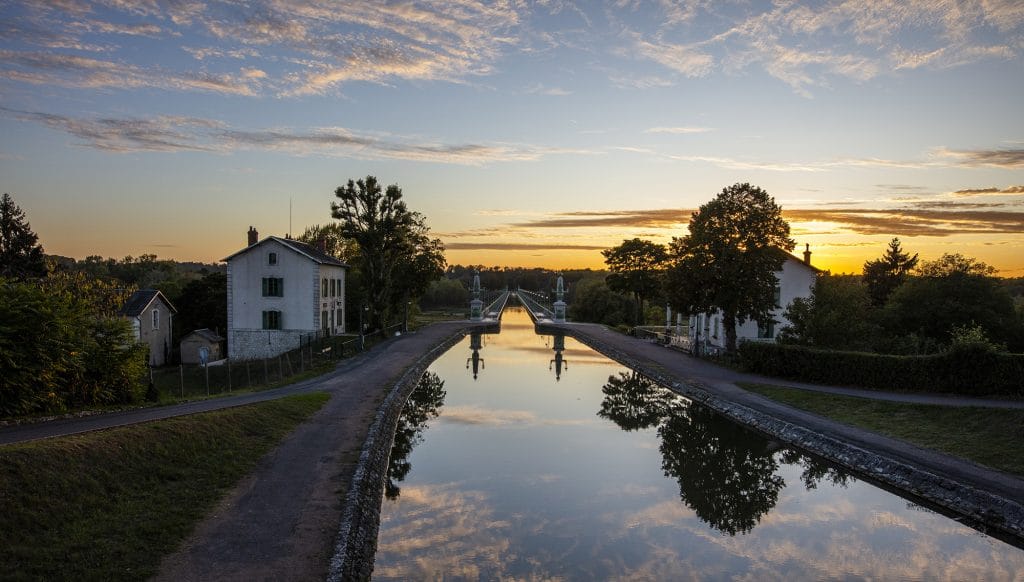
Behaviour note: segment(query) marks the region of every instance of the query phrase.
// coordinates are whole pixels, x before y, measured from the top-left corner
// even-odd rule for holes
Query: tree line
[[[999,279],[993,267],[955,252],[927,262],[905,251],[895,237],[881,257],[865,262],[861,275],[820,274],[808,298],[796,299],[784,312],[791,325],[781,331],[779,342],[843,350],[857,350],[893,354],[930,354],[964,343],[986,346],[995,350],[1024,352],[1024,279]],[[602,280],[582,281],[570,313],[578,319],[611,324],[663,323],[664,312],[656,306],[666,304],[683,314],[722,311],[728,351],[736,350],[736,326],[748,320],[769,321],[775,308],[776,275],[794,247],[789,227],[774,199],[758,187],[743,183],[728,186],[692,215],[687,234],[663,245],[636,238],[602,252],[610,273]]]

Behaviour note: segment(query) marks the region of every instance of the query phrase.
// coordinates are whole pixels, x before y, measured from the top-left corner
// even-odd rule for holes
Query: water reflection
[[[775,453],[781,447],[757,434],[725,419],[704,407],[692,403],[633,370],[609,377],[602,389],[604,396],[598,415],[614,422],[625,431],[633,431],[657,427],[664,474],[678,481],[681,500],[712,528],[727,535],[745,534],[753,529],[764,515],[775,506],[786,481],[778,474],[779,464]],[[832,467],[792,450],[785,449],[779,456],[783,464],[803,466],[801,478],[807,491],[816,488],[819,481],[826,478],[834,484],[845,486],[849,477]]]
[[[422,431],[428,427],[427,422],[437,417],[445,400],[444,382],[437,374],[428,371],[421,378],[417,386],[411,394],[400,415],[389,460],[385,493],[387,499],[396,500],[400,493],[399,482],[403,481],[413,467],[408,458],[414,447],[422,441]]]
[[[512,309],[505,313],[501,333],[486,338],[487,369],[474,381],[465,366],[474,340],[469,338],[431,365],[433,396],[415,394],[396,440],[390,489],[401,494],[383,502],[374,578],[382,580],[464,579],[657,580],[698,579],[789,580],[824,579],[928,580],[932,579],[1019,580],[1024,568],[1024,552],[978,533],[953,520],[907,505],[907,501],[815,460],[746,431],[565,337],[563,354],[572,360],[572,373],[563,372],[557,385],[552,363],[554,336],[538,336],[524,311]]]
[[[485,362],[480,356],[479,352],[482,347],[482,338],[483,334],[479,332],[474,332],[470,334],[470,348],[472,351],[471,357],[467,359],[466,368],[469,369],[472,367],[472,374],[475,381],[478,377],[479,371],[481,367],[485,367]]]
[[[568,362],[564,359],[563,354],[565,350],[565,335],[561,333],[553,334],[553,346],[552,348],[555,353],[555,357],[549,363],[549,370],[554,369],[556,381],[560,380],[563,367],[568,370]]]

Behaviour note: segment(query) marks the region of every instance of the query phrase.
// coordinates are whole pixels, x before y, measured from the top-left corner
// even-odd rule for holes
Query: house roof
[[[780,252],[784,254],[787,258],[792,260],[809,269],[810,269],[816,273],[822,273],[822,270],[806,262],[801,258],[789,252],[779,249]]]
[[[159,290],[151,289],[143,289],[135,291],[122,308],[119,314],[128,317],[136,317],[142,314],[148,308],[151,303],[158,298],[173,312],[177,314],[177,310]]]
[[[337,266],[348,268],[349,265],[323,252],[311,245],[291,239],[273,236],[269,236],[254,244],[246,247],[223,259],[223,261],[228,261],[239,255],[247,252],[263,245],[270,241],[274,241],[320,264],[324,264]]]
[[[203,328],[192,331],[183,338],[183,341],[191,336],[196,335],[208,341],[216,343],[225,340],[222,336],[207,328]]]

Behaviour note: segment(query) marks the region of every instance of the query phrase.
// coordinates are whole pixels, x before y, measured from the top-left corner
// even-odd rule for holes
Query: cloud
[[[606,249],[607,245],[562,244],[554,243],[549,244],[541,243],[514,243],[492,242],[446,242],[445,245],[446,250],[499,250],[506,251],[529,250],[548,250],[589,251]]]
[[[657,133],[680,134],[705,133],[706,132],[714,131],[714,128],[700,127],[691,127],[684,126],[680,127],[654,127],[644,130],[644,133]]]
[[[98,89],[128,89],[148,87],[182,91],[195,90],[225,94],[250,96],[256,94],[256,89],[251,79],[238,75],[210,73],[206,72],[178,73],[162,71],[158,68],[140,67],[128,64],[85,57],[41,52],[31,52],[0,50],[0,78],[35,84],[56,85],[79,88]]]
[[[938,148],[934,151],[936,156],[954,159],[959,165],[971,167],[1024,168],[1024,149],[961,150],[952,150],[945,148]]]
[[[52,129],[63,131],[81,139],[81,145],[112,152],[161,151],[211,151],[225,153],[248,149],[285,152],[295,155],[320,155],[369,159],[396,159],[469,165],[481,165],[494,162],[521,161],[535,161],[549,155],[569,154],[588,155],[593,151],[524,144],[448,144],[401,136],[377,133],[363,133],[339,127],[324,127],[301,130],[292,128],[242,129],[232,128],[218,121],[198,118],[162,116],[150,119],[128,118],[77,118],[40,112],[22,111],[0,107],[0,112],[20,120],[42,124]]]
[[[557,87],[548,87],[542,84],[538,83],[524,90],[524,93],[529,94],[537,94],[551,96],[567,96],[572,94],[572,91]]]
[[[702,77],[711,72],[714,64],[714,58],[693,46],[650,42],[639,39],[634,43],[633,50],[638,54],[656,62],[676,72],[689,77]]]
[[[1016,185],[1001,189],[994,187],[956,190],[953,194],[957,196],[963,196],[996,195],[1003,195],[1024,194],[1024,185]]]
[[[508,410],[484,408],[473,405],[445,407],[444,412],[438,419],[443,422],[466,425],[512,426],[559,425],[557,426],[588,424],[586,420],[544,418],[537,416],[534,412],[522,410]]]
[[[666,228],[682,224],[688,224],[694,209],[654,209],[649,210],[589,211],[583,211],[560,213],[556,214],[554,218],[546,218],[516,223],[512,226],[535,228],[615,227],[643,227]]]

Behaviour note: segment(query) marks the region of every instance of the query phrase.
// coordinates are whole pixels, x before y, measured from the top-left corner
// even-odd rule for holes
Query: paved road
[[[834,436],[867,450],[878,452],[889,457],[1012,500],[1024,500],[1024,479],[1016,477],[934,451],[920,448],[898,440],[835,422],[823,417],[794,408],[740,388],[736,382],[752,382],[782,385],[811,390],[896,401],[959,406],[983,406],[1005,408],[1024,408],[1024,402],[916,394],[890,393],[804,384],[739,372],[711,364],[657,344],[627,336],[598,325],[569,323],[549,327],[561,327],[575,335],[592,338],[656,369],[680,382],[699,386],[714,395],[819,433]]]

